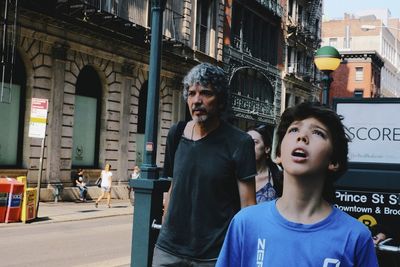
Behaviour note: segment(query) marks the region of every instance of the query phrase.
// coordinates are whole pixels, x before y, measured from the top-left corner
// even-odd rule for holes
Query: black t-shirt
[[[256,173],[254,143],[249,135],[223,121],[219,127],[202,139],[195,141],[182,137],[176,151],[174,159],[166,159],[164,174],[171,177],[172,170],[173,186],[166,219],[162,227],[157,244],[159,248],[176,255],[198,260],[217,259],[227,229],[232,218],[240,209],[240,201],[237,180],[253,179]],[[167,147],[171,146],[176,126],[172,126],[167,141]],[[166,157],[172,154],[166,152]]]

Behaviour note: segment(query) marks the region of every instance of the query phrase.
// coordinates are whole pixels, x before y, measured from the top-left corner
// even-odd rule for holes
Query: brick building
[[[360,12],[360,16],[345,14],[343,19],[336,19],[323,21],[322,26],[322,45],[329,45],[334,47],[340,52],[345,51],[358,53],[364,51],[376,51],[379,56],[383,59],[384,65],[381,71],[380,96],[385,97],[396,97],[400,96],[400,32],[400,22],[398,18],[391,18],[389,9],[380,10],[364,12]]]
[[[360,97],[371,98],[380,96],[380,91],[381,69],[385,63],[376,51],[350,52],[343,51],[340,52],[342,59],[340,66],[332,73],[333,82],[331,83],[329,95],[330,103],[334,97]]]

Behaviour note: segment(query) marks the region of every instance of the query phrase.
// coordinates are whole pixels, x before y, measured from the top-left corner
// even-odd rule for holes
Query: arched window
[[[85,66],[81,71],[78,77],[76,87],[73,133],[73,142],[72,165],[74,167],[97,167],[99,158],[100,117],[101,111],[102,87],[100,79],[96,71],[91,66]]]
[[[146,111],[147,106],[148,90],[148,81],[144,82],[140,90],[139,98],[138,113],[137,129],[136,138],[136,165],[140,166],[143,162],[144,144],[144,138],[145,128],[147,109]]]
[[[238,71],[234,76],[231,82],[233,93],[259,101],[271,104],[274,102],[274,90],[271,84],[267,78],[259,72],[250,68],[246,68]]]
[[[20,55],[16,52],[16,57],[15,64],[12,70],[9,65],[4,65],[4,80],[0,81],[0,163],[0,167],[20,167],[22,163],[23,133],[24,125],[25,103],[25,96],[26,74],[24,66]],[[1,73],[3,73],[3,69],[1,69]]]

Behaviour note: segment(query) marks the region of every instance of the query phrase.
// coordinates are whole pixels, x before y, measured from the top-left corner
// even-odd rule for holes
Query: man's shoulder
[[[179,122],[172,124],[168,131],[169,134],[175,132],[177,128]]]
[[[186,121],[179,121],[177,122],[172,124],[168,131],[168,138],[175,138],[176,133],[177,135],[177,131],[183,133],[184,130],[188,122]]]

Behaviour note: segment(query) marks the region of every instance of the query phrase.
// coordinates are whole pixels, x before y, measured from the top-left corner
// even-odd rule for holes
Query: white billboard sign
[[[336,112],[344,117],[343,123],[347,128],[347,133],[352,141],[349,144],[349,162],[360,163],[400,164],[400,103],[394,103],[384,102],[376,103],[366,102],[350,103],[337,103]]]
[[[38,138],[44,138],[45,136],[47,119],[48,105],[48,99],[46,99],[32,98],[31,109],[31,113],[29,127],[29,137]]]

